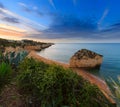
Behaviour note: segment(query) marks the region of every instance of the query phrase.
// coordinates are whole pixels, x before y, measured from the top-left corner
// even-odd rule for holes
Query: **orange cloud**
[[[14,36],[21,37],[26,35],[25,30],[20,29],[16,27],[4,25],[5,24],[0,24],[0,36],[12,36],[13,37]]]
[[[25,30],[12,26],[4,24],[0,24],[0,28],[9,29],[7,30],[12,30],[20,32],[25,32]]]

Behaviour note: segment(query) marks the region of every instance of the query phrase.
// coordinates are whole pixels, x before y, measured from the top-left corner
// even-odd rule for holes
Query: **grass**
[[[97,87],[84,80],[83,78],[79,76],[75,73],[69,69],[64,69],[63,67],[55,65],[48,65],[42,62],[35,61],[34,59],[26,59],[20,64],[19,69],[19,76],[17,77],[17,81],[20,93],[23,94],[26,99],[26,101],[29,106],[33,105],[37,107],[41,106],[42,107],[109,107],[107,100]]]
[[[110,88],[110,89],[112,92],[114,96],[113,97],[116,101],[119,107],[120,105],[120,77],[118,75],[118,81],[116,81],[111,78],[107,79],[106,81],[108,85]]]
[[[20,63],[16,70],[17,71],[14,71],[9,63],[7,63],[6,59],[1,53],[0,58],[1,59],[2,59],[0,63],[0,91],[4,92],[2,94],[6,96],[10,94],[11,95],[17,96],[18,102],[23,102],[25,103],[21,106],[32,107],[109,107],[109,103],[106,99],[105,97],[97,87],[97,86],[91,84],[80,76],[79,76],[71,70],[69,69],[64,69],[63,67],[55,65],[49,65],[42,62],[39,62],[31,58],[26,58],[21,62]],[[6,93],[6,90],[10,89],[14,89],[14,91],[8,91],[11,93]],[[13,105],[15,101],[14,102],[13,96],[10,97],[10,103],[13,98]],[[8,88],[3,89],[7,84]],[[20,98],[22,98],[22,101],[20,101]],[[7,104],[10,105],[12,104]]]
[[[11,76],[12,72],[12,68],[11,67],[8,63],[2,62],[0,65],[0,93],[1,91],[5,85],[9,83],[10,81]]]

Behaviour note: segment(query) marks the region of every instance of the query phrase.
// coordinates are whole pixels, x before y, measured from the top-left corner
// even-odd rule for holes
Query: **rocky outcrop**
[[[33,45],[24,46],[24,49],[30,51],[41,51],[41,50],[49,47],[54,44],[49,43],[45,43],[47,44],[42,44],[34,46],[35,45],[31,46]]]
[[[37,46],[33,45],[27,45],[23,47],[19,46],[13,47],[12,46],[6,47],[4,48],[6,52],[10,53],[9,52],[17,51],[21,51],[25,50],[29,52],[32,51],[41,51],[41,50],[49,47],[54,44],[50,43],[43,43],[45,44],[35,45]],[[1,51],[1,47],[0,49]]]
[[[104,56],[101,55],[86,49],[81,49],[83,50],[80,50],[73,55],[70,60],[70,67],[75,68],[87,68],[85,69],[89,68],[93,68],[91,69],[98,68],[99,68],[102,62],[102,57]]]
[[[45,43],[31,40],[23,40],[19,41],[11,40],[1,39],[0,37],[0,51],[3,51],[1,52],[5,51],[6,46],[7,47],[16,48],[11,50],[14,50],[18,47],[22,49],[24,49],[28,51],[41,51],[41,50],[49,47],[54,44],[52,43]]]
[[[16,47],[16,48],[9,46],[10,47],[5,47],[5,53],[16,52],[24,51],[24,49],[20,47]]]
[[[41,51],[42,50],[41,46],[25,46],[24,49],[30,51]]]

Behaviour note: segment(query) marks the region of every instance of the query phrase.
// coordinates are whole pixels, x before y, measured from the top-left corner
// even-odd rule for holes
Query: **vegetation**
[[[68,69],[64,69],[63,67],[55,65],[48,65],[42,62],[39,62],[32,59],[26,59],[20,64],[19,69],[19,75],[17,78],[17,82],[19,89],[20,93],[26,98],[26,101],[29,106],[42,107],[107,107],[108,105],[108,103],[105,97],[104,96],[97,87],[84,80],[83,78],[79,76],[75,73]]]
[[[26,51],[22,51],[18,52],[10,52],[10,53],[5,55],[8,59],[9,63],[13,65],[14,64],[16,66],[18,66],[21,61],[28,55],[28,52]]]
[[[27,51],[23,51],[17,52],[13,51],[15,52],[11,52],[4,54],[1,52],[0,53],[0,62],[4,62],[8,63],[12,65],[18,66],[21,61],[28,55],[28,52]]]
[[[1,91],[5,85],[9,83],[10,81],[11,76],[12,72],[12,68],[11,67],[8,63],[2,62],[0,65],[0,93]]]
[[[49,43],[37,42],[36,41],[30,40],[25,40],[19,41],[11,40],[1,39],[0,37],[0,48],[3,52],[4,51],[4,47],[10,47],[10,46],[14,48],[16,48],[18,46],[24,48],[26,46],[38,46],[41,45],[39,46],[45,45],[49,46],[53,44]],[[48,44],[50,45],[47,45]]]
[[[22,51],[16,54],[15,52],[12,52],[8,54],[8,53],[4,55],[1,51],[0,54],[0,93],[1,91],[5,85],[9,83],[12,76],[14,75],[12,74],[13,72],[20,62],[21,61],[26,57],[27,53],[28,52],[23,51],[22,53]],[[15,72],[14,73],[15,75]]]
[[[8,59],[7,55],[4,55],[0,50],[0,63],[4,62],[8,63],[9,62]]]
[[[106,80],[106,81],[109,86],[111,90],[114,95],[113,98],[114,96],[114,98],[117,102],[118,106],[120,106],[120,77],[118,77],[118,81],[116,81],[111,78]]]
[[[16,91],[14,92],[20,92],[14,97],[18,96],[17,99],[21,99],[22,96],[22,101],[24,102],[22,106],[31,107],[109,107],[109,103],[99,89],[95,86],[91,84],[80,76],[79,76],[75,73],[69,69],[64,69],[63,67],[55,65],[49,65],[42,62],[40,62],[30,58],[25,58],[26,54],[25,52],[21,53],[17,53],[18,54],[14,53],[15,52],[4,55],[0,52],[0,93],[4,90],[3,88],[7,85],[10,90],[12,86]],[[14,61],[18,61],[17,65],[15,70],[13,66]],[[11,83],[11,85],[9,84],[7,83]],[[13,103],[14,105],[14,100]]]

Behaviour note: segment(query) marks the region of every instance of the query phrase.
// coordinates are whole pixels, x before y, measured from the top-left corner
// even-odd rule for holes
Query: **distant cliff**
[[[22,49],[30,51],[34,50],[35,51],[39,51],[48,47],[54,44],[52,43],[47,43],[39,42],[31,40],[22,40],[20,41],[12,40],[0,39],[0,50],[3,51],[7,48],[11,48],[9,47],[14,48],[18,48],[18,47]]]

